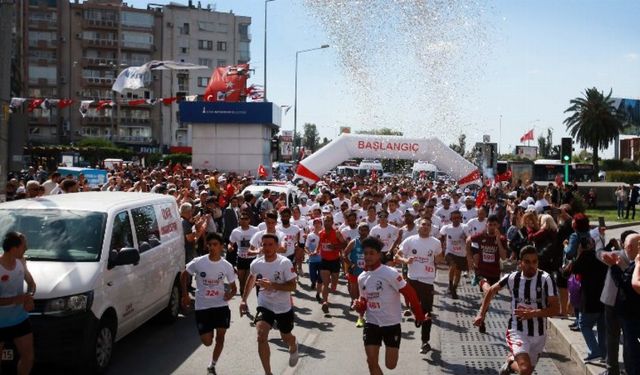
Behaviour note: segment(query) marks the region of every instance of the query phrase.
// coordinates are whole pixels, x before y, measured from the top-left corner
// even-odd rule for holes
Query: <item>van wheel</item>
[[[84,368],[92,373],[96,373],[101,374],[105,372],[111,360],[115,337],[115,325],[113,321],[107,317],[103,317],[99,322],[92,333],[92,344],[87,348],[86,357]]]
[[[168,323],[172,323],[176,321],[178,317],[180,309],[180,289],[176,280],[172,287],[168,304],[166,308],[161,312],[161,317],[164,322]]]

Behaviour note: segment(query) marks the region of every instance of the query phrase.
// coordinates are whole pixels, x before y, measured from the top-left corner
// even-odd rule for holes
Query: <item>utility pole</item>
[[[4,22],[0,22],[0,47],[3,53],[0,53],[0,203],[6,200],[6,186],[8,170],[9,153],[8,130],[11,78],[12,39],[12,28],[15,21],[12,10],[15,0],[0,0],[0,18]]]

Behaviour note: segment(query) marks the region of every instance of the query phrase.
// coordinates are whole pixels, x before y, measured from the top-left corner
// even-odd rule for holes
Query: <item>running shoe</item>
[[[454,299],[458,299],[458,295],[456,289],[453,289],[452,287],[451,292],[451,298]]]
[[[330,313],[329,312],[329,308],[328,303],[323,303],[322,306],[322,311],[326,314]]]
[[[291,353],[290,352],[289,362],[289,366],[291,367],[295,367],[298,362],[299,358],[298,348],[296,345],[296,351]]]
[[[406,317],[410,317],[412,315],[412,311],[410,309],[406,309],[404,312],[404,316]]]
[[[316,293],[316,300],[320,303],[322,303],[322,299],[319,293]]]
[[[480,282],[480,277],[478,275],[474,275],[474,276],[471,281],[471,285],[473,286],[477,286]]]
[[[479,328],[479,332],[483,334],[487,333],[486,332],[486,324],[483,322]]]
[[[209,365],[207,368],[207,375],[217,375],[217,373],[215,369],[215,365]]]
[[[424,354],[428,353],[432,349],[429,343],[422,343],[420,351],[420,354]]]
[[[364,324],[365,324],[365,320],[362,318],[360,316],[357,320],[356,325],[357,328],[363,328]]]

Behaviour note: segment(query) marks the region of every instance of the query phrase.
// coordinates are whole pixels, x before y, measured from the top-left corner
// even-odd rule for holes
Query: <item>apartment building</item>
[[[250,17],[238,16],[232,13],[218,12],[210,8],[202,8],[190,2],[186,5],[171,4],[163,7],[163,28],[162,53],[163,59],[191,63],[206,66],[210,69],[205,70],[177,71],[162,71],[162,96],[202,95],[215,67],[247,63],[250,59],[250,47],[251,35],[249,31],[251,21]],[[191,144],[191,132],[189,128],[180,124],[178,103],[162,108],[163,130],[163,137],[174,150],[189,151]]]

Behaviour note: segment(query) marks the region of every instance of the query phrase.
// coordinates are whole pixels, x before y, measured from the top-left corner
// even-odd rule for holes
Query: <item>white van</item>
[[[412,171],[412,178],[416,180],[421,178],[423,176],[429,180],[436,180],[438,170],[436,166],[427,162],[422,161],[418,161],[413,164]]]
[[[185,265],[184,236],[177,205],[173,197],[151,193],[86,192],[15,201],[0,204],[0,239],[9,231],[20,231],[27,237],[27,265],[36,283],[35,308],[30,314],[34,332],[36,362],[52,362],[63,361],[82,368],[82,373],[99,373],[105,370],[110,361],[114,343],[161,311],[169,322],[178,317],[180,299],[179,276]]]
[[[240,195],[247,193],[251,193],[257,198],[261,197],[265,189],[268,189],[272,192],[276,192],[278,195],[284,192],[287,196],[287,207],[292,208],[298,204],[301,197],[301,193],[295,185],[283,182],[275,182],[255,181],[255,183],[244,188]]]
[[[358,168],[358,174],[362,177],[369,177],[372,170],[376,170],[378,178],[383,178],[384,171],[381,162],[377,160],[368,160],[366,159],[361,161]]]

